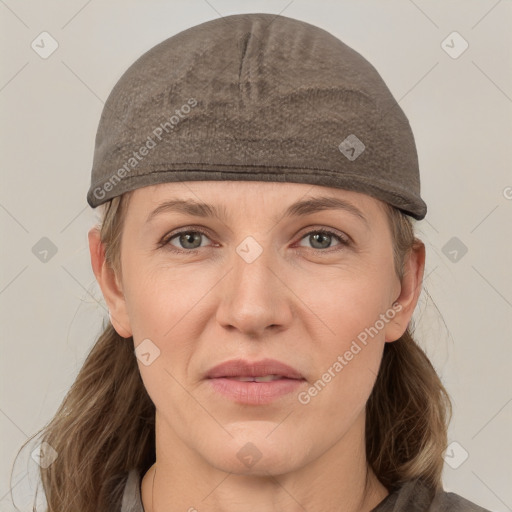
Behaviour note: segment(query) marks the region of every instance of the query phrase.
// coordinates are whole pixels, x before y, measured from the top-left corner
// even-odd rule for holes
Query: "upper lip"
[[[253,362],[241,359],[234,359],[222,363],[210,369],[207,373],[206,378],[234,377],[261,377],[269,375],[277,375],[292,379],[304,379],[300,372],[292,367],[274,359],[265,359]]]

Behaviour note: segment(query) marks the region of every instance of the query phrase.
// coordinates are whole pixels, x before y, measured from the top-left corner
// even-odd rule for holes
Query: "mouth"
[[[213,390],[225,397],[239,404],[250,405],[265,405],[291,394],[307,381],[298,370],[279,361],[268,359],[252,362],[239,359],[228,361],[216,366],[209,371],[206,377]]]
[[[268,380],[276,380],[277,378],[298,379],[304,379],[303,375],[296,369],[280,361],[272,359],[265,359],[253,362],[241,359],[234,359],[217,365],[209,370],[206,376],[208,378],[252,378],[264,378]]]
[[[271,382],[277,380],[286,379],[289,377],[285,377],[280,375],[265,375],[267,376],[255,377],[247,376],[227,377],[223,377],[226,378],[242,382]]]

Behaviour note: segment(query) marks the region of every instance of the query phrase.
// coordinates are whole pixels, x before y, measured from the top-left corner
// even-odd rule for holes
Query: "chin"
[[[299,468],[292,462],[287,454],[284,452],[280,454],[272,454],[272,456],[262,456],[259,460],[252,463],[246,463],[238,459],[237,453],[233,453],[232,457],[227,458],[225,453],[222,454],[222,460],[216,458],[209,461],[211,465],[224,472],[242,476],[258,476],[267,477],[271,475],[274,476],[289,473]]]
[[[246,475],[263,476],[283,474],[297,469],[303,465],[304,459],[296,448],[302,444],[296,442],[289,436],[282,436],[271,440],[268,436],[269,430],[259,431],[253,435],[249,434],[246,429],[243,435],[236,436],[227,444],[211,440],[205,454],[203,451],[203,457],[213,466],[223,471],[239,475]]]

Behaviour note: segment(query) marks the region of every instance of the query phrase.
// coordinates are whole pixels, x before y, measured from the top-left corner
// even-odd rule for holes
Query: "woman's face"
[[[253,182],[201,181],[167,183],[137,189],[131,197],[122,234],[120,294],[107,297],[115,328],[125,337],[133,336],[142,380],[157,410],[157,444],[228,472],[262,474],[269,472],[278,474],[297,469],[323,455],[350,432],[357,437],[364,429],[364,408],[376,378],[385,342],[397,339],[404,332],[417,299],[403,287],[395,273],[391,234],[383,203],[367,195],[345,190],[302,184]],[[273,358],[295,369],[300,379],[279,379],[274,382],[243,382],[228,377],[207,378],[212,368],[229,360],[242,360],[252,363]],[[291,206],[321,196],[333,199],[328,207],[316,208],[312,205]],[[407,308],[391,305],[401,300],[408,303]],[[267,366],[261,373],[280,374]],[[211,209],[196,203],[209,203]]]

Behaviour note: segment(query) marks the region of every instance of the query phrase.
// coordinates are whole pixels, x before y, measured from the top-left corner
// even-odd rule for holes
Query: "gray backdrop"
[[[454,400],[454,414],[449,433],[451,445],[445,456],[444,487],[494,511],[511,511],[512,408],[511,363],[512,288],[511,265],[512,177],[511,165],[512,125],[512,4],[509,0],[455,1],[398,0],[392,1],[266,1],[190,0],[186,1],[108,0],[29,1],[25,0],[0,0],[2,59],[0,78],[2,188],[0,192],[0,219],[3,235],[0,284],[2,338],[0,423],[2,444],[0,491],[0,511],[11,510],[9,478],[14,458],[22,443],[51,419],[100,331],[106,309],[90,266],[86,233],[98,216],[86,203],[96,127],[106,97],[124,70],[143,52],[181,30],[219,16],[244,12],[269,12],[297,18],[325,28],[367,58],[377,68],[409,118],[417,143],[421,168],[422,194],[429,207],[427,218],[418,224],[418,233],[427,245],[425,288],[415,315],[418,337]],[[22,510],[30,510],[26,497],[36,465],[29,453],[38,446],[34,443],[17,459],[11,484],[16,501]]]

